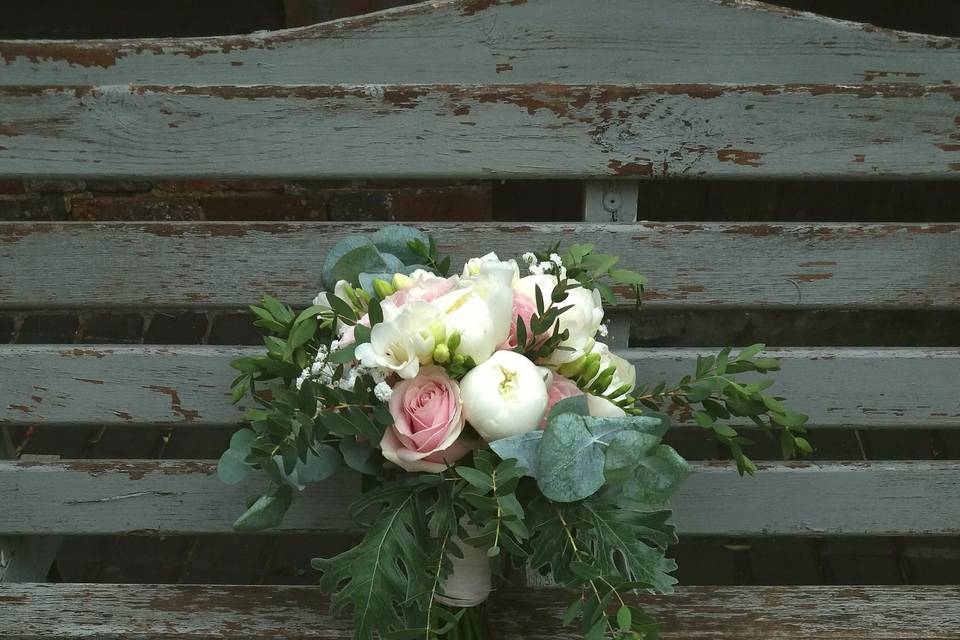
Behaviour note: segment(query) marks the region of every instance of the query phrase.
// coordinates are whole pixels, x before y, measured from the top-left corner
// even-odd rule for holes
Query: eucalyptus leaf
[[[367,441],[361,442],[356,440],[356,438],[345,437],[339,442],[340,451],[347,466],[354,470],[367,475],[378,476],[382,475],[383,471],[382,461],[379,461],[376,456],[376,451]]]
[[[650,454],[641,459],[633,478],[623,484],[623,496],[636,506],[661,508],[667,505],[671,496],[692,471],[690,466],[671,446],[660,444],[653,449]]]
[[[234,433],[231,439],[229,448],[222,454],[217,466],[218,477],[226,484],[236,484],[245,479],[251,468],[245,461],[251,450],[251,445],[256,441],[257,435],[252,429],[244,428]]]
[[[257,499],[239,519],[233,525],[237,531],[257,531],[278,526],[281,522],[292,501],[293,491],[291,487],[285,485],[277,487],[270,493]]]
[[[359,286],[359,274],[364,272],[375,273],[387,271],[388,267],[377,248],[367,236],[348,236],[332,248],[325,259],[322,271],[325,288],[329,291],[333,291],[336,284],[339,280],[346,280],[355,286]]]
[[[381,252],[392,254],[405,264],[411,264],[421,259],[419,255],[409,247],[409,243],[418,240],[425,246],[429,245],[429,237],[421,231],[412,227],[401,225],[390,225],[381,228],[371,236],[371,240]]]
[[[551,409],[547,417],[548,422],[557,416],[566,413],[582,416],[589,416],[590,414],[586,394],[578,395],[565,398],[557,402]]]
[[[595,437],[587,427],[582,416],[565,413],[552,418],[545,431],[540,445],[537,472],[537,482],[544,496],[555,502],[572,502],[591,496],[604,485],[604,454]]]
[[[526,433],[497,440],[489,443],[490,448],[503,460],[512,459],[517,460],[518,466],[524,468],[527,476],[536,477],[537,470],[539,465],[539,448],[545,431],[535,430]]]
[[[634,470],[653,448],[659,444],[659,438],[654,435],[631,430],[626,430],[616,434],[610,442],[606,452],[605,460],[604,473],[608,481],[612,482],[625,480],[633,476]]]
[[[334,447],[327,445],[320,445],[315,447],[316,453],[312,450],[307,453],[306,462],[298,461],[296,471],[300,484],[306,484],[327,479],[338,469],[342,458]]]

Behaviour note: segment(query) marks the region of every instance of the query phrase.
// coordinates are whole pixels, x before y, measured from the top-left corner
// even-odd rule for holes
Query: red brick
[[[111,196],[107,197],[78,197],[71,200],[73,218],[79,220],[203,220],[203,212],[196,199],[183,197],[156,197],[144,194],[144,196],[124,197]]]
[[[329,219],[335,221],[374,221],[390,219],[391,195],[390,191],[358,189],[359,190],[334,190],[329,193]]]
[[[454,221],[480,221],[492,219],[492,190],[486,185],[437,188],[401,189],[392,194],[391,203],[391,219],[399,221],[449,220]]]
[[[22,181],[14,180],[0,180],[0,194],[5,195],[16,195],[23,194],[25,191],[24,186]]]
[[[248,180],[213,181],[205,180],[167,181],[158,182],[156,186],[158,190],[176,193],[208,193],[260,191],[284,191],[285,181],[266,179],[253,179]]]
[[[326,220],[327,204],[325,197],[313,194],[302,196],[296,196],[280,194],[235,194],[201,197],[199,201],[207,220],[235,221],[280,220]]]

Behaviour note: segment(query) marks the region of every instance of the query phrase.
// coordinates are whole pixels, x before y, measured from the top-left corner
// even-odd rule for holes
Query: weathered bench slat
[[[958,86],[937,84],[839,85],[742,85],[733,83],[701,85],[474,85],[140,86],[0,87],[0,175],[12,177],[249,177],[408,178],[515,177],[569,179],[612,176],[645,177],[911,177],[960,178],[954,133]],[[210,153],[225,146],[230,153]]]
[[[0,586],[0,599],[6,615],[0,618],[0,635],[10,640],[70,640],[92,638],[99,640],[197,640],[228,639],[285,640],[294,637],[304,640],[334,640],[350,636],[350,622],[326,616],[326,601],[318,587],[278,586],[149,585],[81,584],[32,584]],[[715,640],[719,638],[745,640],[955,640],[960,621],[960,588],[945,586],[869,586],[680,587],[672,596],[640,596],[636,600],[665,625],[664,640]],[[579,637],[572,628],[559,626],[565,604],[575,595],[553,589],[496,591],[490,612],[502,640],[572,640]]]
[[[956,60],[957,38],[899,32],[792,11],[749,0],[452,0],[438,1],[288,31],[213,38],[143,39],[122,41],[0,42],[0,57],[7,63],[0,84],[125,84],[143,82],[208,85],[227,84],[241,85],[341,83],[423,83],[568,82],[591,83],[643,82],[664,83],[837,83],[912,81],[960,81]]]
[[[164,346],[0,345],[0,424],[42,424],[89,426],[107,424],[141,425],[176,424],[197,426],[238,424],[244,413],[229,401],[229,383],[237,373],[228,366],[233,357],[261,354],[260,347]],[[784,360],[772,391],[788,397],[793,405],[811,415],[811,425],[820,427],[899,428],[960,428],[960,398],[955,392],[960,375],[960,348],[787,348],[769,350],[770,355]],[[662,380],[675,382],[694,371],[697,355],[717,352],[706,348],[669,348],[661,349],[630,349],[622,353],[638,367],[638,380],[652,384]],[[677,412],[674,417],[678,424],[691,424],[691,417]]]
[[[605,252],[622,256],[622,265],[644,272],[650,280],[649,304],[660,306],[751,306],[855,308],[960,307],[960,224],[810,224],[726,223],[605,225],[593,224],[458,224],[428,223],[419,226],[436,234],[442,249],[459,263],[485,247],[495,247],[504,258],[553,243],[590,242]],[[320,287],[320,265],[329,248],[346,234],[373,231],[379,225],[332,223],[0,223],[0,308],[124,306],[236,307],[255,302],[266,292],[295,305],[308,305]]]
[[[674,501],[678,528],[683,535],[957,535],[960,529],[956,514],[960,509],[960,462],[950,461],[911,462],[813,463],[763,463],[755,478],[742,478],[726,463],[696,463],[694,472]],[[205,461],[77,460],[54,463],[0,462],[0,485],[10,489],[0,495],[0,534],[97,535],[134,533],[155,535],[228,533],[246,498],[258,491],[260,477],[242,485],[226,486],[216,477],[214,463]],[[348,474],[337,480],[312,486],[296,502],[278,532],[309,532],[353,529],[345,509],[358,488],[358,477]]]

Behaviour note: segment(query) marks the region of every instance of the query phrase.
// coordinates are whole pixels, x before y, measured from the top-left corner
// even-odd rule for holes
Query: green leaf
[[[401,260],[405,266],[417,263],[422,258],[417,252],[410,248],[410,243],[418,241],[425,245],[429,245],[429,236],[418,229],[412,227],[400,225],[390,225],[381,228],[371,236],[372,243],[382,252],[392,254]]]
[[[630,430],[625,430],[616,434],[610,442],[606,452],[605,460],[604,473],[607,480],[613,482],[622,480],[632,477],[634,470],[640,462],[652,448],[659,444],[659,437],[653,435]]]
[[[598,438],[588,429],[583,417],[565,412],[553,418],[545,431],[540,445],[537,478],[538,485],[545,497],[556,502],[571,502],[591,496],[604,485],[604,454],[597,442]]]
[[[661,508],[667,505],[671,496],[692,471],[690,466],[671,446],[660,444],[653,448],[648,455],[641,459],[633,478],[623,485],[623,496],[637,507],[646,507]]]
[[[356,322],[356,315],[353,309],[348,303],[330,292],[327,297],[333,311],[344,321],[349,324]]]
[[[455,472],[472,486],[483,491],[488,491],[492,490],[493,486],[491,477],[479,470],[461,465],[455,467]]]
[[[318,322],[316,316],[308,316],[306,319],[295,325],[288,339],[288,349],[293,350],[302,346],[312,339],[316,333]]]
[[[341,457],[337,450],[329,445],[322,444],[315,447],[316,451],[308,451],[306,463],[301,461],[297,463],[296,473],[300,483],[305,484],[321,481],[330,477],[340,465]]]
[[[647,279],[642,275],[634,271],[622,269],[610,269],[609,276],[619,283],[637,286],[643,286],[647,284]]]
[[[326,255],[322,269],[322,276],[325,290],[332,292],[338,280],[346,280],[354,286],[359,286],[359,273],[364,272],[380,272],[386,270],[386,264],[380,255],[379,251],[368,236],[356,234],[348,236],[339,241]]]
[[[663,555],[667,544],[677,542],[675,528],[665,523],[669,512],[661,512],[654,514],[636,512],[586,500],[582,505],[581,516],[584,528],[578,533],[585,541],[598,570],[604,575],[624,575],[628,580],[641,583],[661,593],[670,593],[677,580],[668,574],[676,569],[676,563]]]
[[[618,610],[616,617],[618,626],[621,631],[627,632],[632,629],[632,614],[630,608],[626,605],[622,605]]]
[[[556,403],[551,409],[547,417],[548,423],[555,417],[562,414],[567,413],[583,416],[589,416],[590,414],[586,394],[582,394],[562,399]]]
[[[766,347],[761,342],[744,348],[735,358],[736,361],[749,360],[761,352]]]
[[[378,476],[382,475],[383,471],[383,464],[378,458],[376,451],[368,442],[359,442],[354,438],[346,437],[340,440],[339,445],[342,456],[347,466],[354,470],[367,475]]]
[[[502,460],[513,459],[517,460],[518,466],[523,467],[526,471],[525,475],[536,477],[536,473],[539,466],[539,448],[544,432],[539,430],[529,432],[489,442],[490,447]]]
[[[231,438],[230,447],[222,454],[217,466],[218,477],[226,484],[236,484],[245,479],[251,468],[245,461],[246,457],[250,454],[250,449],[257,436],[253,430],[246,428],[236,431]]]
[[[347,607],[352,610],[354,622],[354,639],[367,640],[379,634],[409,628],[403,615],[416,607],[402,606],[408,599],[408,594],[426,593],[430,587],[425,570],[431,542],[422,525],[417,498],[420,487],[401,486],[372,492],[360,498],[351,510],[356,515],[372,510],[378,510],[375,519],[360,543],[332,559],[313,559],[313,567],[322,573],[320,584],[323,590],[330,594],[330,611],[339,616]]]
[[[268,494],[258,498],[234,524],[234,530],[247,532],[258,531],[278,526],[281,522],[292,501],[293,490],[288,484],[277,487]]]

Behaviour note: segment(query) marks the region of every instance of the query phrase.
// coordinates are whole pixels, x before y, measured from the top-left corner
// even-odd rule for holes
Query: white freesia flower
[[[499,264],[507,268],[512,272],[513,276],[510,284],[512,285],[520,279],[519,268],[515,260],[501,261],[494,251],[477,258],[469,259],[464,265],[462,274],[462,278],[469,278],[478,276],[481,272],[482,265]]]
[[[438,341],[442,341],[445,337],[444,320],[440,311],[435,305],[418,300],[409,303],[404,307],[396,319],[402,331],[409,335],[415,352],[421,364],[428,364],[431,360],[433,351]]]
[[[394,372],[402,378],[407,379],[415,377],[419,371],[420,363],[413,337],[410,332],[405,330],[399,319],[379,323],[372,328],[369,342],[357,346],[355,355],[364,368],[380,368],[389,370]]]
[[[537,429],[546,408],[548,397],[545,377],[550,376],[548,371],[533,364],[530,360],[519,354],[511,351],[498,351],[485,361],[467,373],[460,383],[465,418],[487,442],[531,431]]]
[[[614,366],[616,370],[610,383],[603,393],[611,393],[623,385],[629,385],[631,388],[635,386],[636,380],[636,369],[630,362],[619,356],[611,352],[608,345],[599,342],[595,343],[591,352],[601,356],[599,371],[603,371]]]
[[[572,307],[559,315],[559,331],[569,331],[569,337],[559,345],[566,349],[558,349],[546,359],[546,363],[558,365],[573,361],[589,352],[593,348],[594,338],[600,328],[604,315],[601,296],[598,290],[590,290],[580,286],[567,288],[567,298],[560,305]],[[514,288],[535,301],[536,289],[540,290],[545,305],[549,306],[552,293],[558,282],[558,277],[548,274],[522,277]],[[576,280],[568,280],[572,285]]]
[[[434,304],[443,316],[446,336],[458,331],[461,339],[456,353],[471,357],[478,364],[490,357],[499,345],[505,341],[509,335],[513,304],[513,292],[510,285],[514,272],[508,263],[490,262],[482,264],[477,277],[461,280],[458,288],[434,300]]]

